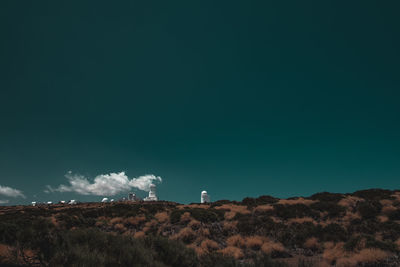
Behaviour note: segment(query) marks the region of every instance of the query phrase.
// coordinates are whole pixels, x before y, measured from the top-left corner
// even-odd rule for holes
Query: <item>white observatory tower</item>
[[[201,203],[208,203],[210,202],[210,198],[208,194],[207,195],[207,191],[202,191],[201,194]]]
[[[144,201],[157,201],[158,199],[156,195],[156,185],[152,184],[150,186],[149,196],[145,198],[144,197]]]

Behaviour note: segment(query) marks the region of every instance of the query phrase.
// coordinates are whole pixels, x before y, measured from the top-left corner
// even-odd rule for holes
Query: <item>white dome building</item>
[[[156,185],[152,184],[150,186],[149,196],[145,198],[144,197],[144,201],[158,201],[158,199],[156,195]]]
[[[208,194],[207,195],[207,191],[202,191],[201,194],[201,203],[208,203],[210,202],[210,198]]]

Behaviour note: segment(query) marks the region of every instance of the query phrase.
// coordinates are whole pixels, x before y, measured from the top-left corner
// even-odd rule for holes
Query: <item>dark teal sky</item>
[[[0,1],[0,172],[0,185],[21,189],[28,198],[9,198],[12,203],[75,198],[85,200],[96,200],[100,197],[83,197],[70,193],[43,194],[45,184],[55,186],[68,183],[64,176],[69,170],[92,178],[98,174],[125,171],[130,178],[146,174],[160,175],[164,181],[159,187],[159,196],[163,199],[181,202],[199,202],[200,191],[206,188],[213,199],[238,199],[266,194],[282,197],[311,194],[320,191],[348,192],[372,187],[399,188],[400,174],[400,20],[398,15],[400,1],[117,1]]]

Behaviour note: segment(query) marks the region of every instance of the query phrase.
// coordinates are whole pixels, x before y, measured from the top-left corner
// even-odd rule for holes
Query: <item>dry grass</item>
[[[129,217],[124,220],[124,224],[128,226],[130,225],[135,226],[139,225],[140,224],[145,221],[146,221],[146,217],[143,215],[139,215],[141,216]]]
[[[350,211],[346,211],[346,214],[342,217],[342,221],[347,225],[351,223],[351,221],[355,220],[356,219],[361,219],[361,217],[359,213],[354,213]]]
[[[275,208],[271,205],[267,204],[265,205],[260,205],[255,208],[255,211],[260,212],[264,212],[273,210]]]
[[[300,204],[309,205],[313,203],[318,202],[316,200],[306,199],[299,197],[301,198],[291,199],[280,199],[278,202],[278,204],[289,205]]]
[[[237,231],[237,223],[239,222],[235,221],[224,221],[223,224],[223,229],[226,231],[230,232]]]
[[[383,206],[382,211],[383,214],[387,215],[397,210],[397,208],[392,205],[385,205],[387,206]]]
[[[201,224],[202,223],[194,219],[193,219],[189,222],[188,226],[192,228],[194,230],[196,230],[200,228]]]
[[[304,246],[305,248],[312,249],[317,249],[319,246],[318,239],[316,237],[313,237],[309,238],[305,241]]]
[[[198,246],[194,243],[187,245],[187,247],[194,249],[195,253],[200,256],[206,253],[207,253],[209,252],[203,249],[203,248]]]
[[[201,242],[200,246],[203,250],[204,251],[209,252],[214,251],[218,249],[219,249],[219,247],[218,243],[214,241],[209,239],[206,239]]]
[[[189,222],[191,220],[191,216],[189,212],[185,212],[181,215],[180,220],[180,222],[185,223]]]
[[[143,226],[143,231],[147,233],[148,232],[152,229],[154,229],[154,227],[158,225],[158,224],[157,220],[153,219],[145,223],[144,228]]]
[[[221,209],[228,210],[224,215],[225,219],[230,220],[234,218],[237,213],[242,214],[250,214],[250,212],[247,208],[247,206],[238,205],[230,204],[224,204],[215,208],[217,209]]]
[[[367,249],[363,249],[357,253],[353,254],[352,254],[347,257],[338,258],[337,261],[337,266],[356,266],[360,264],[371,263],[376,263],[381,260],[383,260],[389,257],[389,253],[379,249],[375,249],[369,248]]]
[[[180,205],[176,207],[179,209],[183,209],[187,208],[192,209],[197,208],[208,209],[210,206],[207,204],[191,204],[189,205]]]
[[[206,237],[210,236],[210,230],[207,228],[201,228],[198,232],[200,236],[206,236]]]
[[[265,253],[266,254],[270,254],[275,251],[277,251],[281,252],[285,251],[285,248],[281,243],[270,240],[265,240],[265,241],[261,247],[261,251]]]
[[[241,259],[245,256],[244,255],[241,249],[233,246],[229,246],[225,248],[218,251],[219,252],[223,254],[225,256],[230,256],[236,259]]]
[[[250,236],[245,238],[245,246],[248,248],[255,250],[259,250],[262,246],[265,238],[258,236]]]
[[[397,250],[399,250],[400,252],[400,238],[396,240],[395,243],[397,246]]]
[[[292,218],[286,221],[290,224],[297,223],[301,224],[303,223],[310,222],[314,224],[315,225],[319,224],[313,219],[309,217],[304,217],[302,218]]]
[[[125,232],[127,230],[123,224],[122,223],[118,223],[114,225],[114,229],[121,233]]]
[[[335,244],[332,242],[325,242],[324,245],[325,249],[323,253],[322,257],[329,262],[332,262],[338,259],[339,258],[343,257],[346,253],[343,248],[344,244],[343,242],[338,242],[340,243]]]
[[[244,247],[245,243],[245,242],[244,238],[240,235],[236,234],[238,235],[234,235],[228,238],[227,238],[226,242],[228,247],[229,246],[234,247],[234,246],[239,247]]]
[[[167,212],[158,212],[155,214],[155,218],[161,223],[164,223],[168,221],[169,221],[169,216]]]
[[[398,201],[400,202],[400,192],[395,192],[392,196]]]
[[[176,234],[175,234],[170,238],[172,239],[184,241],[186,243],[187,243],[194,240],[196,238],[196,234],[190,227],[186,227],[181,230],[181,231]]]
[[[379,221],[379,222],[383,223],[388,221],[390,219],[388,217],[384,215],[379,215],[381,216],[377,216],[377,217]]]
[[[224,218],[227,220],[231,220],[235,217],[236,213],[235,211],[227,211],[226,213],[225,211]]]
[[[357,202],[364,201],[363,199],[358,197],[352,196],[347,196],[343,198],[338,202],[338,205],[340,205],[344,207],[355,208],[357,204]]]
[[[116,218],[112,218],[109,222],[111,225],[118,224],[123,222],[123,219],[120,217],[114,217]]]
[[[142,238],[146,236],[145,232],[143,231],[138,231],[140,232],[136,232],[134,235],[134,238]]]
[[[391,206],[393,203],[393,201],[389,199],[383,199],[381,201],[380,199],[380,203],[383,205],[381,206]]]

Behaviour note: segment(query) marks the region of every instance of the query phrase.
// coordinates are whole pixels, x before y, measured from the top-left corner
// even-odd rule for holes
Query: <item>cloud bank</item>
[[[22,192],[22,191],[9,187],[0,185],[0,196],[13,197],[20,197],[25,198],[25,196]]]
[[[134,188],[144,191],[150,191],[150,184],[157,182],[162,182],[161,177],[150,174],[130,179],[128,177],[124,172],[105,174],[100,174],[94,178],[93,182],[89,181],[84,175],[74,174],[70,171],[64,176],[69,180],[69,185],[61,185],[57,188],[53,188],[48,185],[46,190],[43,190],[47,193],[54,192],[74,192],[83,195],[109,196],[128,191]]]

